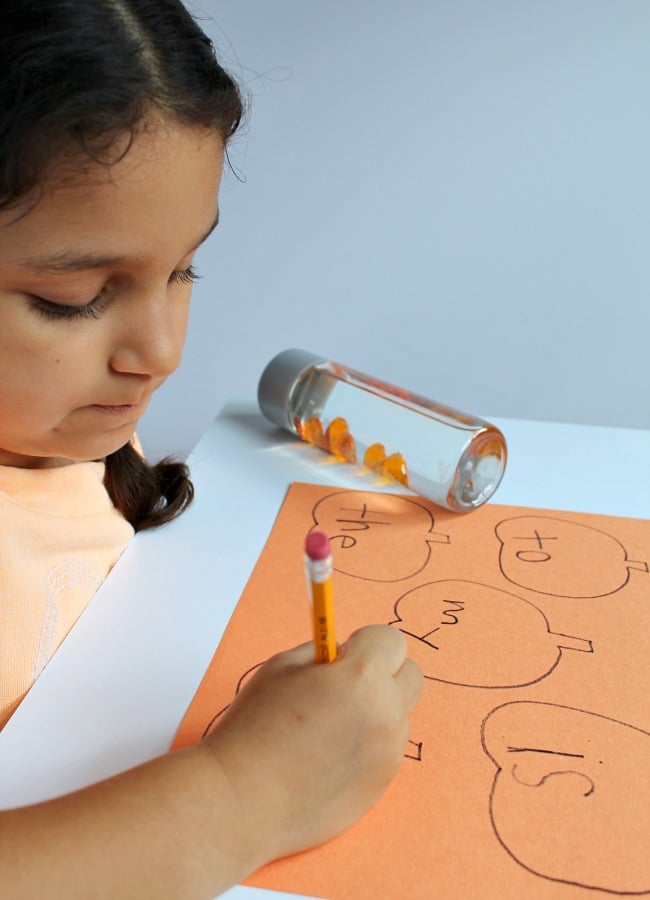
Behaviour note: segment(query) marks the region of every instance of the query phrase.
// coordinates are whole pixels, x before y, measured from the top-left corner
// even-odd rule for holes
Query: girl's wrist
[[[201,768],[195,783],[201,787],[206,808],[206,835],[208,842],[207,853],[213,857],[217,854],[226,857],[218,866],[220,872],[231,871],[232,884],[238,883],[269,860],[268,850],[272,840],[263,827],[263,816],[246,802],[221,761],[217,752],[208,744],[204,742],[193,748]]]

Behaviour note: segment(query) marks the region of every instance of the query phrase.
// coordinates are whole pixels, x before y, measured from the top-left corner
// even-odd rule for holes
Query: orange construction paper
[[[321,847],[268,865],[253,875],[247,884],[337,900],[510,898],[516,900],[650,894],[650,521],[490,505],[465,515],[450,514],[419,498],[293,483],[227,629],[174,741],[174,748],[198,741],[218,720],[249,672],[271,654],[310,639],[311,625],[303,558],[304,538],[311,527],[326,530],[332,543],[337,626],[340,641],[360,625],[382,621],[402,630],[426,677],[423,696],[411,718],[411,733],[401,771],[377,806],[347,833]]]

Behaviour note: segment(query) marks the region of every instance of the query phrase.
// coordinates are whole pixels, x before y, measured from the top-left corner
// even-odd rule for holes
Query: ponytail
[[[149,465],[130,442],[115,452],[107,456],[104,483],[113,504],[137,532],[165,524],[183,512],[192,501],[194,490],[187,465],[165,458],[155,465]]]

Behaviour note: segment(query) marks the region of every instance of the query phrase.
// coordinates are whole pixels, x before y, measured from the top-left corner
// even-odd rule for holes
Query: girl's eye
[[[32,308],[45,318],[52,320],[64,319],[68,320],[92,318],[98,318],[103,309],[107,298],[101,293],[86,304],[79,306],[60,304],[35,295],[31,295]]]
[[[30,298],[33,309],[45,318],[52,320],[68,320],[98,318],[103,311],[108,299],[107,295],[102,291],[87,303],[79,306],[56,303],[36,295],[31,295]],[[200,277],[192,265],[184,269],[173,271],[169,279],[169,283],[192,284]]]
[[[192,284],[198,280],[201,276],[199,275],[194,267],[190,264],[186,269],[174,271],[170,277],[170,283]]]

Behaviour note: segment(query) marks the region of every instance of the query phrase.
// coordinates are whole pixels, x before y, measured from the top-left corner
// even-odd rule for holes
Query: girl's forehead
[[[170,240],[176,230],[181,240],[186,230],[198,234],[211,226],[215,217],[224,150],[222,141],[217,132],[209,132],[178,126],[165,126],[139,133],[120,158],[109,164],[82,158],[64,157],[53,164],[33,197],[26,198],[24,207],[0,211],[0,259],[19,251],[16,263],[42,254],[44,249],[70,240],[85,243],[119,241],[126,237],[135,241]]]
[[[75,199],[75,195],[117,185],[166,183],[170,179],[181,179],[187,174],[188,162],[213,156],[216,171],[220,172],[223,164],[224,146],[220,135],[214,130],[200,130],[160,120],[154,120],[143,125],[133,134],[120,134],[96,147],[90,147],[87,152],[77,145],[63,146],[56,152],[43,174],[32,196],[25,199],[26,206],[36,206],[39,199],[49,196],[56,201],[62,194],[63,202]]]

